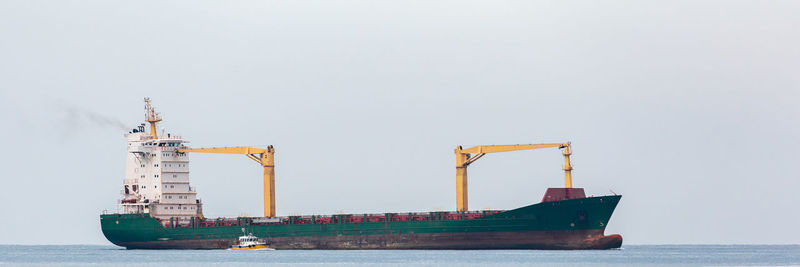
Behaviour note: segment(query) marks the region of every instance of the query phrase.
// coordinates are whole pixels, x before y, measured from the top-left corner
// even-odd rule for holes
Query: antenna
[[[153,139],[157,139],[158,137],[157,132],[156,123],[162,121],[160,113],[156,112],[154,108],[151,105],[151,101],[149,97],[144,97],[145,105],[145,121],[150,123],[150,134]]]

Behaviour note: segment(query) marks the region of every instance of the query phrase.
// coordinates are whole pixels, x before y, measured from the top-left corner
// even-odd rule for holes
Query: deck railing
[[[500,210],[485,210],[487,211],[465,212],[439,212],[417,213],[397,213],[375,214],[345,214],[322,216],[318,215],[302,216],[272,217],[273,218],[260,217],[218,218],[190,218],[190,220],[182,220],[172,219],[160,220],[163,225],[168,228],[182,228],[242,226],[263,225],[284,225],[307,224],[333,224],[356,223],[391,222],[416,221],[438,221],[471,220],[477,219],[503,212]]]

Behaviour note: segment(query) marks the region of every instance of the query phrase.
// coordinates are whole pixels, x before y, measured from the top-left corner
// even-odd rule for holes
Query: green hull
[[[623,239],[618,235],[604,236],[604,230],[621,196],[601,196],[539,203],[475,219],[377,222],[250,225],[175,228],[165,227],[157,220],[146,214],[119,214],[101,215],[102,230],[107,239],[117,245],[133,249],[217,249],[230,247],[244,231],[267,239],[275,249],[600,249],[619,248]]]

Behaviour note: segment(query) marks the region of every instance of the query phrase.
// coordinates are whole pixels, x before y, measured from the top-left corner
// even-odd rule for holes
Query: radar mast
[[[145,119],[150,125],[150,136],[154,139],[158,139],[156,125],[156,123],[162,120],[160,113],[156,112],[151,105],[151,101],[149,97],[145,97],[144,100],[146,104],[145,107]]]

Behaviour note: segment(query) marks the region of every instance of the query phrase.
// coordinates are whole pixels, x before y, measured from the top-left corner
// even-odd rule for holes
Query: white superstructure
[[[149,98],[145,98],[146,121],[150,123],[151,130],[148,134],[145,130],[145,124],[141,124],[126,135],[128,146],[126,172],[122,191],[123,199],[119,202],[123,213],[149,213],[152,217],[168,220],[172,218],[179,221],[188,220],[192,217],[202,217],[202,203],[196,196],[196,192],[189,182],[189,163],[188,154],[175,152],[179,149],[186,149],[188,143],[179,136],[169,135],[159,137],[156,133],[156,123],[161,121],[160,115],[151,107]]]

